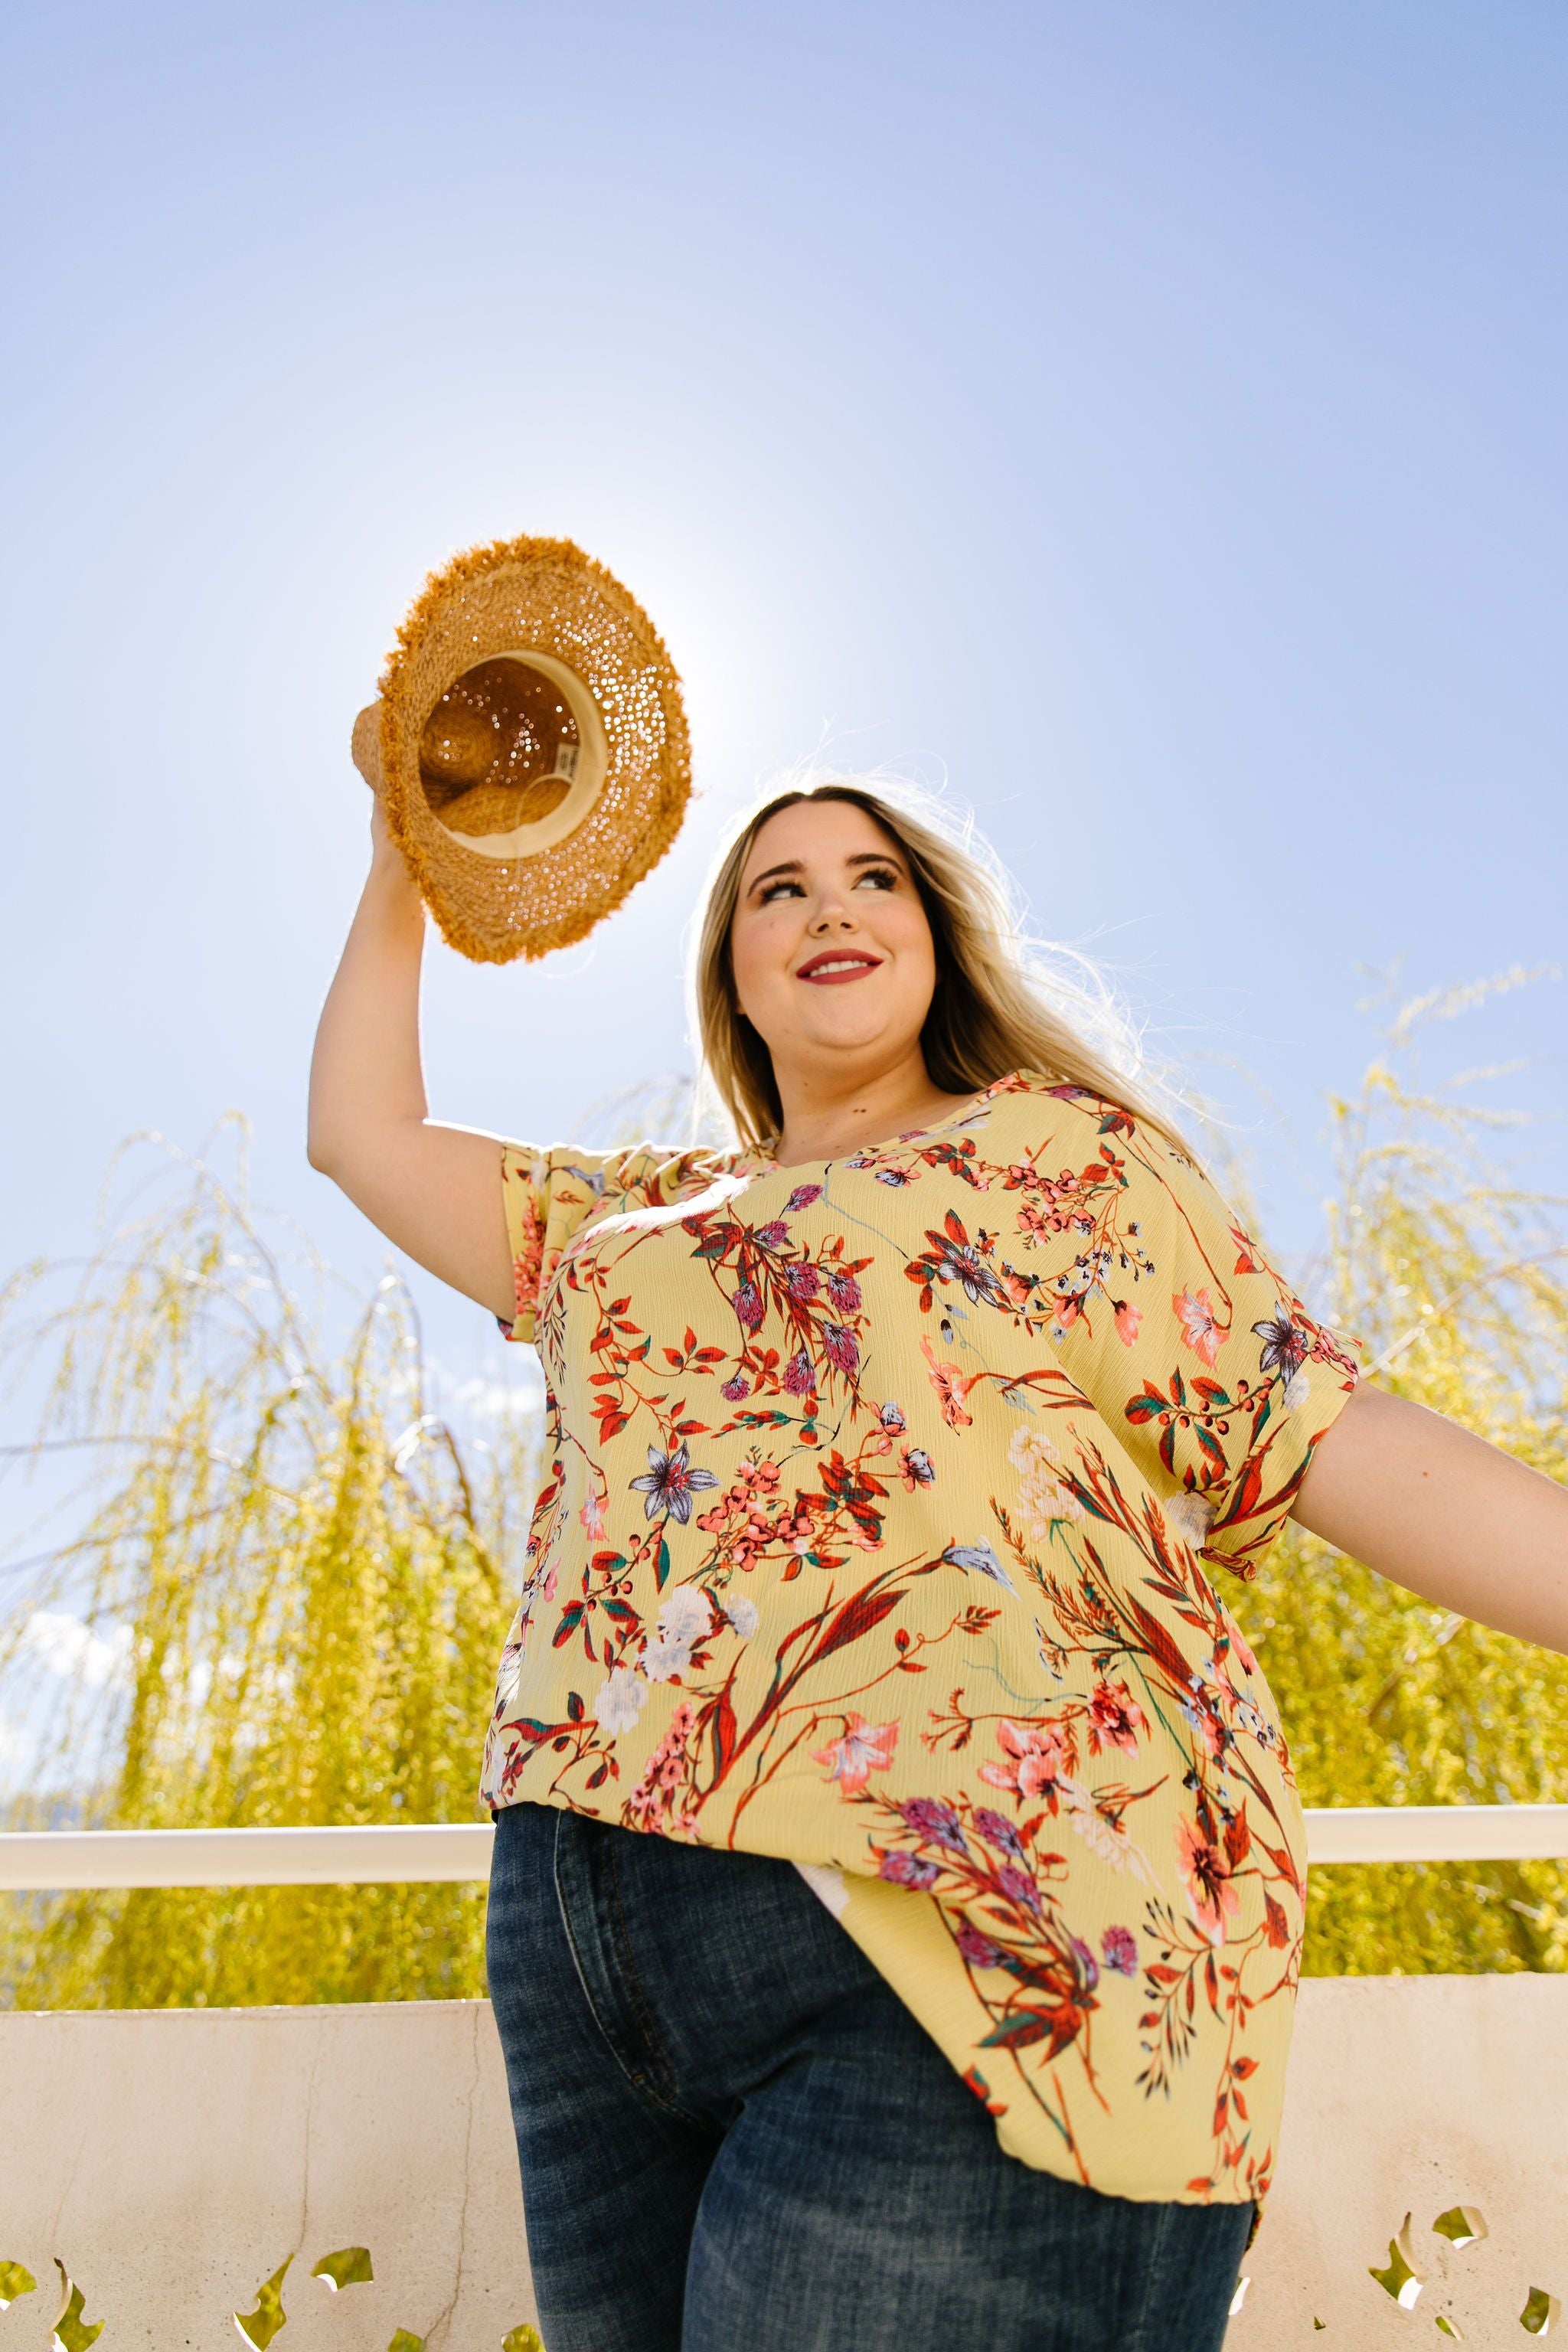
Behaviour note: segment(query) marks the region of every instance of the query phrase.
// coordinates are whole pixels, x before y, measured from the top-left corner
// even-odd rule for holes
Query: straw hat
[[[680,826],[689,792],[689,751],[678,675],[644,610],[606,570],[568,541],[523,537],[468,550],[432,574],[402,625],[380,682],[380,699],[358,715],[353,732],[353,761],[383,800],[386,821],[446,940],[476,961],[534,958],[583,938],[661,857]]]

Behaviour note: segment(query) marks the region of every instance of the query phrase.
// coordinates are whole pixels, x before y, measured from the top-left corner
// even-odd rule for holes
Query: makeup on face
[[[835,950],[820,952],[797,968],[795,978],[816,985],[837,985],[863,979],[880,967],[882,959],[859,950]]]

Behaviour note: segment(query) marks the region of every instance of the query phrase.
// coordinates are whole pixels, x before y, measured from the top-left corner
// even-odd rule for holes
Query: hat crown
[[[680,825],[690,787],[688,738],[678,675],[647,614],[614,576],[566,540],[521,539],[470,550],[431,576],[405,620],[380,684],[378,762],[371,760],[363,713],[355,736],[355,761],[368,775],[378,765],[387,823],[447,941],[477,961],[539,955],[584,936],[660,857]]]

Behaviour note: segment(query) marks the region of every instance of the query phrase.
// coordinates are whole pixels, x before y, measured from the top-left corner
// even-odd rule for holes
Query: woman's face
[[[936,982],[935,954],[931,930],[903,852],[882,826],[854,803],[809,798],[773,815],[758,831],[747,856],[730,935],[738,1006],[764,1040],[776,1064],[809,1065],[813,1057],[844,1055],[858,1066],[869,1058],[892,1064],[906,1055],[923,1027]]]

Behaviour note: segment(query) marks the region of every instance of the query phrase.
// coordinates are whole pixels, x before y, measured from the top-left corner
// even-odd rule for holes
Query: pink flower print
[[[604,1496],[595,1492],[588,1496],[581,1507],[578,1515],[582,1525],[589,1539],[595,1542],[602,1541],[605,1532],[605,1502]]]
[[[650,1757],[642,1777],[626,1802],[632,1824],[645,1831],[657,1831],[666,1825],[671,1801],[679,1786],[684,1766],[684,1748],[696,1719],[693,1704],[685,1700],[677,1706],[668,1730]],[[669,1825],[689,1828],[687,1817],[681,1816]]]
[[[923,1449],[908,1447],[902,1450],[900,1468],[904,1487],[912,1493],[919,1487],[934,1484],[936,1476],[935,1467],[929,1454]]]
[[[998,1727],[998,1740],[1009,1761],[983,1763],[979,1776],[991,1785],[1011,1791],[1023,1801],[1053,1796],[1058,1784],[1070,1768],[1071,1759],[1062,1731],[1054,1726],[1042,1728],[1022,1726],[1004,1717]]]
[[[1132,1933],[1127,1927],[1112,1926],[1105,1930],[1102,1939],[1102,1955],[1106,1968],[1131,1978],[1136,1973],[1138,1965],[1136,1943]]]
[[[965,1920],[959,1929],[957,1938],[958,1948],[966,1964],[972,1968],[995,1968],[1003,1963],[1003,1952],[1001,1948]]]
[[[742,1324],[747,1330],[754,1330],[759,1328],[763,1318],[763,1310],[761,1298],[754,1284],[747,1278],[739,1285],[733,1301],[735,1314]]]
[[[845,1326],[825,1321],[822,1326],[822,1343],[829,1360],[845,1375],[853,1375],[858,1369],[859,1361],[858,1345],[853,1334]]]
[[[821,1197],[822,1188],[815,1184],[807,1184],[795,1188],[785,1204],[786,1213],[797,1211],[805,1208]]]
[[[796,1303],[809,1303],[818,1296],[820,1286],[818,1270],[816,1265],[809,1263],[792,1264],[786,1270],[785,1282],[789,1296]]]
[[[959,1817],[952,1805],[941,1800],[917,1798],[905,1801],[898,1807],[907,1824],[921,1838],[933,1841],[966,1857],[970,1851]]]
[[[937,1394],[945,1424],[953,1428],[972,1426],[973,1417],[964,1408],[967,1394],[979,1381],[981,1375],[965,1377],[959,1374],[953,1366],[938,1362],[928,1339],[921,1338],[921,1347],[930,1367],[931,1382]]]
[[[1185,1819],[1178,1819],[1175,1829],[1178,1863],[1193,1916],[1208,1942],[1217,1948],[1226,1941],[1226,1918],[1237,1916],[1239,1902],[1232,1879],[1230,1862],[1223,1847]]]
[[[812,1759],[828,1769],[828,1778],[838,1781],[846,1798],[863,1790],[871,1771],[889,1769],[900,1729],[897,1722],[873,1727],[859,1713],[850,1712],[846,1718],[846,1727],[842,1738],[812,1753]]]
[[[858,1283],[854,1275],[830,1272],[827,1280],[828,1296],[833,1305],[842,1312],[853,1312],[862,1306],[862,1296]]]
[[[1090,1699],[1089,1712],[1089,1744],[1090,1753],[1099,1754],[1105,1747],[1113,1747],[1135,1755],[1140,1732],[1148,1733],[1148,1717],[1130,1694],[1125,1682],[1110,1683],[1099,1682]]]
[[[756,1239],[764,1247],[773,1249],[783,1246],[789,1238],[787,1226],[780,1221],[774,1220],[756,1230]]]
[[[1221,1602],[1222,1622],[1229,1637],[1232,1653],[1247,1675],[1256,1675],[1258,1669],[1257,1659],[1239,1625],[1228,1609]]]
[[[1182,1329],[1183,1339],[1205,1363],[1212,1368],[1215,1364],[1221,1342],[1226,1335],[1219,1325],[1206,1286],[1194,1293],[1186,1289],[1173,1296],[1173,1305]]]
[[[1124,1301],[1118,1301],[1113,1304],[1114,1319],[1118,1336],[1123,1345],[1131,1348],[1137,1339],[1142,1318],[1142,1310]]]
[[[784,1375],[784,1385],[786,1391],[792,1395],[802,1396],[811,1392],[815,1386],[815,1377],[810,1358],[804,1347],[791,1358]]]
[[[973,1824],[977,1832],[986,1843],[1018,1861],[1024,1860],[1024,1851],[1016,1831],[1005,1816],[987,1807],[978,1807],[973,1813]]]
[[[530,1198],[521,1216],[521,1244],[512,1262],[516,1312],[520,1316],[536,1307],[540,1281],[544,1227]]]
[[[940,1874],[939,1864],[897,1851],[881,1854],[878,1875],[885,1881],[919,1891],[927,1891],[935,1885]]]
[[[738,1372],[721,1385],[721,1392],[729,1402],[737,1402],[744,1399],[750,1393],[750,1381],[744,1374]]]
[[[1039,1891],[1033,1878],[1014,1864],[1001,1866],[997,1873],[997,1884],[1000,1890],[1008,1899],[1030,1911],[1037,1916],[1040,1916],[1042,1907]]]

